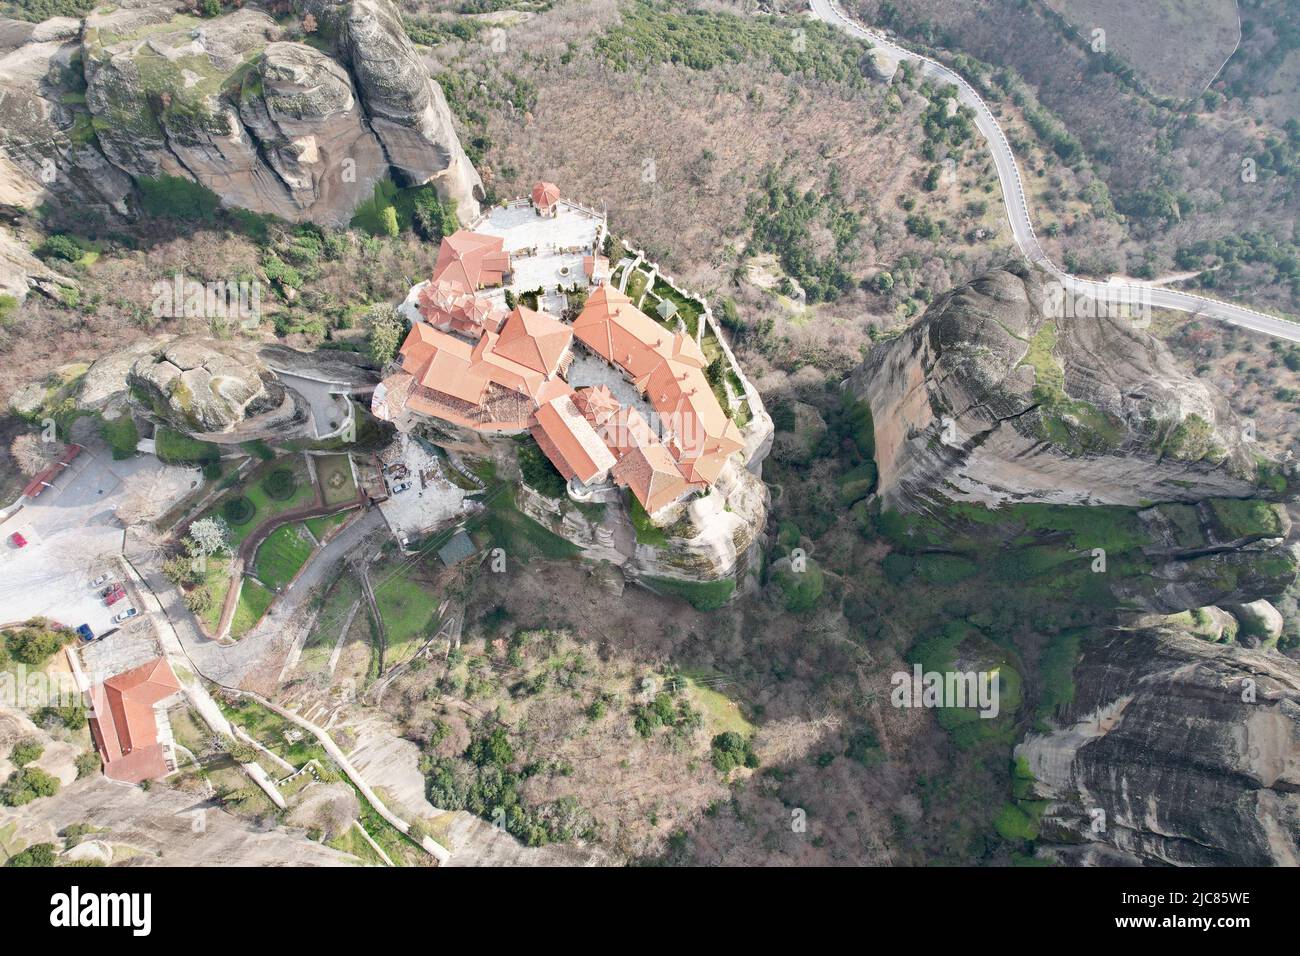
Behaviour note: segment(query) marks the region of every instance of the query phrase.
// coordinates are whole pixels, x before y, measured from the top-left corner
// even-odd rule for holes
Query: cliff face
[[[284,29],[265,13],[248,7],[207,20],[180,14],[154,0],[130,0],[94,11],[80,24],[31,33],[25,42],[0,56],[0,123],[15,165],[0,171],[15,180],[8,191],[37,190],[83,203],[96,196],[102,205],[126,214],[132,178],[165,174],[188,177],[215,191],[224,203],[293,220],[345,225],[358,204],[370,197],[375,182],[389,174],[403,186],[433,181],[443,198],[456,200],[462,217],[476,214],[482,185],[461,149],[441,89],[430,79],[389,0],[320,5],[317,46],[283,40]]]
[[[770,494],[761,479],[734,462],[727,463],[710,493],[687,501],[666,513],[652,540],[638,540],[621,491],[610,496],[598,518],[568,503],[547,499],[521,483],[518,503],[525,513],[581,549],[586,560],[605,561],[621,568],[627,578],[669,578],[689,583],[741,577],[755,566],[767,519]]]
[[[1136,505],[1157,501],[1195,501],[1210,497],[1243,497],[1255,493],[1256,467],[1252,443],[1222,396],[1178,367],[1163,345],[1126,319],[1048,318],[1047,296],[1037,272],[994,271],[936,300],[918,322],[893,341],[877,346],[848,381],[854,395],[869,402],[874,416],[879,490],[887,508],[916,510],[935,496],[980,502],[993,507],[1009,501]]]
[[[1032,733],[1016,749],[1036,776],[1036,796],[1050,802],[1043,814],[1041,835],[1053,855],[1072,862],[1159,863],[1189,865],[1300,865],[1300,665],[1279,654],[1209,643],[1191,635],[1179,624],[1166,621],[1129,629],[1114,629],[1086,641],[1074,673],[1074,696],[1045,733]]]

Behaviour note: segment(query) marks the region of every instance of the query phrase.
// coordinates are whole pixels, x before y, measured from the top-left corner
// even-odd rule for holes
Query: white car
[[[121,623],[137,615],[139,611],[134,607],[130,607],[125,610],[115,615],[113,618],[114,623]]]
[[[111,576],[109,573],[105,573],[97,577],[90,583],[90,587],[95,588],[99,588],[108,582]]]

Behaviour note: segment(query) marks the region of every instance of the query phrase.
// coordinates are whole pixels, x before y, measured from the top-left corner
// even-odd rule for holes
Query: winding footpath
[[[857,38],[866,40],[892,57],[913,64],[921,77],[956,87],[958,102],[972,110],[977,127],[988,142],[999,178],[1010,227],[1017,246],[1030,263],[1049,273],[1071,293],[1106,300],[1149,302],[1152,307],[1188,312],[1294,342],[1300,342],[1300,323],[1231,303],[1139,282],[1089,280],[1067,274],[1044,253],[1034,230],[1021,174],[1007,138],[988,105],[970,83],[948,67],[894,43],[879,32],[866,28],[846,16],[834,0],[810,0],[811,13],[823,22]]]

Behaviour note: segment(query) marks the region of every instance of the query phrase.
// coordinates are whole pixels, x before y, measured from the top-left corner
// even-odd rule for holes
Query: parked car
[[[113,618],[114,623],[121,623],[137,615],[138,611],[135,607],[130,607],[125,610],[115,615]]]
[[[16,531],[11,534],[10,539],[11,543],[20,548],[25,547],[28,543],[27,538],[19,532]]]
[[[88,624],[83,623],[77,627],[76,631],[82,643],[89,643],[95,640],[95,636],[92,630]]]
[[[105,600],[107,605],[111,606],[127,596],[125,590],[119,586],[116,590],[109,594]]]
[[[412,484],[409,482],[404,482],[393,487],[393,494],[397,494],[409,489]]]
[[[101,587],[107,583],[111,576],[109,573],[103,573],[92,581],[90,586],[93,588],[97,588]]]
[[[101,598],[107,599],[110,595],[116,591],[123,590],[122,584],[118,582],[114,582],[101,590],[100,594]]]

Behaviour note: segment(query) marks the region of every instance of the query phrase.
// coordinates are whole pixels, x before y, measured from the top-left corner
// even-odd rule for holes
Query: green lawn
[[[701,303],[680,293],[665,282],[661,278],[657,278],[652,290],[659,299],[666,299],[674,303],[677,307],[677,317],[683,321],[687,331],[693,338],[696,334],[703,308]]]
[[[701,675],[697,678],[683,677],[687,685],[687,693],[697,708],[708,715],[711,727],[718,732],[733,731],[745,737],[751,736],[754,732],[754,726],[744,718],[736,702],[722,693],[707,686],[697,683],[697,680],[707,680],[709,675]]]
[[[274,597],[273,593],[253,580],[245,578],[232,620],[229,636],[234,639],[238,639],[251,630],[265,612]]]
[[[314,546],[301,522],[277,528],[258,548],[255,563],[256,577],[270,589],[277,590],[286,587],[312,554]]]
[[[647,287],[649,280],[649,275],[645,272],[638,268],[633,271],[628,279],[626,293],[634,304],[638,304]]]
[[[342,504],[356,499],[357,492],[348,455],[338,455],[320,456],[315,459],[317,477],[321,487],[325,503],[329,505]]]
[[[437,609],[442,597],[435,589],[405,571],[392,576],[397,565],[386,562],[370,574],[376,601],[383,620],[386,638],[385,667],[404,660],[434,632],[437,621]],[[413,570],[419,574],[418,564]]]
[[[219,622],[222,607],[230,586],[229,571],[229,559],[209,559],[203,581],[212,593],[212,605],[201,615],[201,619],[210,632],[215,632]]]
[[[348,519],[353,512],[349,510],[332,515],[309,519],[304,523],[318,541],[322,540],[325,534]]]

